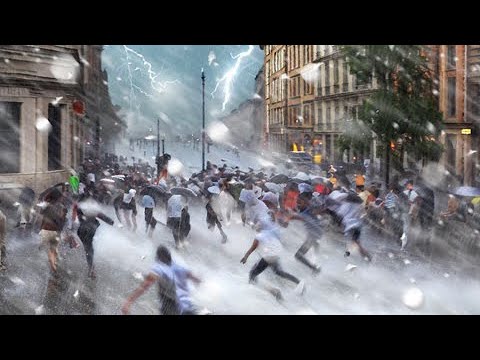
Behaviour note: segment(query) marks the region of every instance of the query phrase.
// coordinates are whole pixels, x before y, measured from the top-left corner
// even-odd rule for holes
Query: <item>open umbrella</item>
[[[48,201],[55,200],[61,197],[62,193],[60,189],[58,189],[66,185],[62,182],[48,188],[39,195],[39,201]]]
[[[157,185],[149,185],[151,186],[147,186],[141,190],[140,195],[145,196],[143,195],[148,195],[154,197],[160,197],[165,195],[169,192],[162,187]]]
[[[265,185],[266,188],[270,191],[277,194],[282,192],[283,190],[283,188],[278,184],[271,182],[266,182]]]
[[[289,179],[290,178],[286,175],[282,174],[280,174],[273,176],[269,181],[269,182],[277,184],[287,183]]]
[[[177,187],[173,187],[175,188],[170,189],[170,193],[174,195],[182,195],[186,197],[197,197],[197,194],[192,190],[188,188]]]
[[[480,196],[480,188],[471,187],[467,186],[465,186],[456,188],[452,191],[452,194],[459,196],[470,197],[475,197]]]

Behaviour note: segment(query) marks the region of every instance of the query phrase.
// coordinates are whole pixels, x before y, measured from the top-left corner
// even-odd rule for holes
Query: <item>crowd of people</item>
[[[153,238],[157,225],[161,224],[171,231],[174,246],[179,250],[184,248],[191,230],[191,216],[196,216],[198,212],[190,210],[202,206],[206,209],[205,229],[220,232],[219,240],[223,245],[228,242],[227,230],[233,218],[238,217],[245,226],[255,230],[251,245],[240,260],[243,265],[247,263],[252,253],[257,252],[261,258],[250,269],[248,277],[251,283],[256,283],[258,276],[269,267],[280,277],[290,281],[295,285],[295,293],[301,296],[306,288],[305,281],[285,270],[281,264],[283,228],[287,228],[292,222],[300,222],[305,230],[301,245],[292,256],[316,275],[321,272],[321,265],[311,261],[306,255],[312,248],[317,251],[329,228],[333,226],[343,233],[346,258],[356,249],[367,263],[373,260],[372,254],[362,243],[362,230],[367,223],[382,227],[386,236],[398,240],[400,250],[406,250],[410,241],[410,228],[417,223],[426,231],[430,231],[434,225],[435,193],[424,182],[408,180],[403,187],[394,181],[385,192],[378,183],[366,184],[365,175],[360,172],[350,177],[345,174],[340,175],[332,165],[324,176],[320,174],[293,173],[289,175],[241,170],[237,167],[220,166],[207,162],[206,169],[186,178],[168,171],[171,155],[165,154],[157,159],[158,175],[149,164],[139,162],[129,166],[124,158],[106,156],[104,161],[89,159],[83,164],[78,174],[73,170],[68,181],[48,189],[38,196],[30,189],[25,189],[18,200],[18,227],[40,232],[41,246],[46,249],[50,270],[54,275],[58,269],[58,247],[63,238],[73,249],[83,244],[89,277],[95,280],[94,241],[96,233],[102,222],[111,226],[116,223],[126,231],[137,232],[137,204],[144,208],[145,229],[137,235]],[[172,258],[167,241],[163,240],[156,253],[156,261],[146,279],[127,299],[121,310],[128,315],[135,300],[154,284],[158,284],[161,303],[160,314],[194,314],[200,312],[190,299],[188,281],[199,284],[202,280],[190,270],[176,263]],[[5,216],[0,211],[0,270],[7,270],[5,241],[6,235]],[[453,195],[448,202],[448,208],[439,215],[446,222],[460,213],[460,203]],[[166,214],[166,223],[155,217],[154,209],[164,207]],[[105,214],[100,205],[113,207],[116,217],[116,221]],[[282,298],[281,289],[274,289],[273,293],[278,299]]]

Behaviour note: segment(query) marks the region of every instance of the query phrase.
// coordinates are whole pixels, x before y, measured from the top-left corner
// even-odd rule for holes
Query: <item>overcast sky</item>
[[[129,131],[136,135],[147,133],[149,128],[156,130],[156,120],[159,115],[162,119],[162,129],[170,125],[170,134],[185,134],[201,130],[201,72],[203,67],[206,77],[205,94],[207,123],[227,114],[244,100],[255,97],[255,77],[263,64],[263,54],[258,45],[175,45],[106,45],[103,54],[103,66],[108,71],[110,92],[113,103],[120,105],[125,112],[129,127]],[[219,83],[217,90],[212,96],[218,81],[222,78],[226,79]]]

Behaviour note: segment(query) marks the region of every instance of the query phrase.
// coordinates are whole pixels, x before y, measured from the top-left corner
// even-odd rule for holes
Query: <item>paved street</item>
[[[364,262],[354,251],[350,258],[345,258],[343,236],[334,230],[325,235],[318,254],[311,254],[322,266],[322,272],[316,277],[292,256],[303,240],[303,228],[297,224],[293,224],[283,232],[282,242],[286,248],[282,262],[284,269],[307,281],[307,291],[303,297],[296,296],[290,284],[278,279],[268,270],[260,276],[259,286],[247,284],[248,272],[256,259],[254,255],[244,266],[239,261],[252,242],[253,231],[236,222],[226,229],[230,241],[222,246],[220,233],[210,233],[206,228],[204,210],[192,208],[192,230],[189,247],[179,252],[172,250],[174,259],[189,266],[204,279],[203,283],[192,292],[198,305],[211,309],[217,314],[409,314],[413,313],[478,314],[480,310],[477,299],[480,293],[480,284],[468,275],[472,269],[467,266],[465,270],[446,261],[432,262],[419,255],[408,252],[402,253],[394,242],[382,238],[376,229],[366,228],[362,236],[364,245],[375,255],[372,264]],[[0,276],[0,309],[3,314],[118,314],[123,301],[139,284],[141,274],[147,272],[152,263],[155,246],[161,243],[173,248],[173,236],[162,227],[157,229],[153,240],[146,239],[142,232],[143,224],[139,213],[137,234],[104,224],[100,227],[94,244],[97,280],[88,279],[83,248],[71,249],[62,243],[59,275],[55,279],[49,276],[45,250],[39,251],[37,237],[19,239],[12,234],[7,242],[9,269]],[[158,304],[155,290],[151,289],[132,306],[132,314],[157,314]],[[426,301],[419,309],[411,310],[402,303],[403,292],[414,286],[422,290]],[[281,288],[285,299],[281,304],[261,287],[267,284]],[[158,219],[163,219],[164,212],[157,210]],[[348,264],[358,267],[346,271]]]

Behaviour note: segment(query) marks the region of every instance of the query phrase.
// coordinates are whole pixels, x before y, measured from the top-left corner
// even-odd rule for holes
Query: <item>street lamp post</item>
[[[203,69],[202,70],[202,77],[201,75],[202,83],[202,171],[205,171],[205,77]]]
[[[157,173],[159,177],[160,175],[160,170],[161,172],[159,159],[160,155],[160,120],[158,117],[157,122]]]

